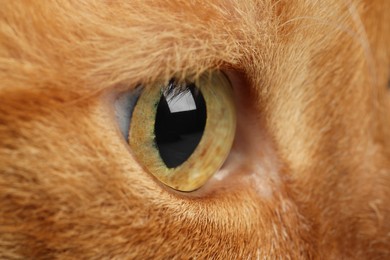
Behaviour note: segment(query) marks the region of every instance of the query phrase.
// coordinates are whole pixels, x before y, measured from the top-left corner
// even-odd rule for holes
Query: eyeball
[[[232,86],[227,78],[222,72],[216,71],[203,74],[194,82],[177,81],[173,79],[165,83],[159,83],[149,86],[145,86],[137,101],[133,103],[133,110],[131,114],[128,139],[129,145],[138,162],[151,174],[167,186],[180,191],[193,191],[203,186],[212,175],[222,166],[230,151],[235,134],[236,122],[236,113],[234,103]]]

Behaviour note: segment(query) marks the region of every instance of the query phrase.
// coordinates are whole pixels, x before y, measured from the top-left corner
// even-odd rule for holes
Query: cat
[[[390,259],[390,95],[387,86],[390,76],[390,0],[353,0],[297,1],[250,0],[246,1],[155,1],[151,0],[107,1],[1,1],[0,21],[0,259],[329,259]],[[119,129],[114,106],[118,96],[132,91],[139,85],[145,86],[174,77],[194,79],[211,71],[221,71],[227,76],[235,92],[237,119],[235,139],[226,161],[204,185],[191,192],[176,191],[158,180],[139,161]],[[193,159],[202,162],[202,156]]]

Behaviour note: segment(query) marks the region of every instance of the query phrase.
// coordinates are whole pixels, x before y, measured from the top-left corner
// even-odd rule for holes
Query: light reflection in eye
[[[171,113],[181,112],[185,111],[196,110],[196,105],[192,93],[189,91],[179,95],[165,91],[163,95],[168,104],[169,109]]]

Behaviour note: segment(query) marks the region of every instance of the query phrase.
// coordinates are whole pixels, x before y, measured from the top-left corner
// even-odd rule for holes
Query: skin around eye
[[[236,113],[233,96],[233,89],[223,72],[215,71],[203,74],[195,83],[177,85],[171,82],[164,84],[159,83],[152,86],[145,87],[134,108],[131,119],[129,135],[129,144],[138,162],[160,181],[170,187],[180,191],[193,191],[203,186],[212,175],[222,166],[230,151],[235,134],[236,122]]]

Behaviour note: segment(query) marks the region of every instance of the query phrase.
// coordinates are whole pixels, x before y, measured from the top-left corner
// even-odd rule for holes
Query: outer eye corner
[[[138,99],[134,104],[129,126],[129,144],[138,162],[160,181],[173,189],[190,192],[199,188],[222,166],[230,151],[235,134],[236,120],[236,114],[233,97],[233,93],[230,81],[220,70],[202,74],[193,84],[187,81],[183,84],[174,80],[169,81],[169,85],[161,88],[161,84],[156,84],[147,88],[144,88]]]

